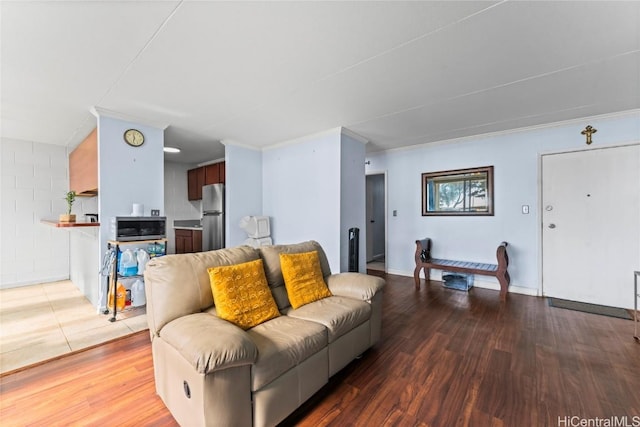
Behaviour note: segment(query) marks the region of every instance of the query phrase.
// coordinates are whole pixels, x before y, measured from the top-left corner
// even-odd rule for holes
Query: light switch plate
[[[529,214],[529,205],[522,205],[522,214]]]

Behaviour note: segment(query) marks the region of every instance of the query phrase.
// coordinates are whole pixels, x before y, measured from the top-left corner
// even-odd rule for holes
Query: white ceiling
[[[589,1],[419,2],[222,2],[185,1],[1,1],[1,137],[75,147],[95,126],[96,119],[90,112],[93,106],[148,123],[168,123],[164,144],[182,147],[183,153],[166,158],[187,162],[200,162],[223,157],[222,139],[260,148],[343,125],[369,140],[368,152],[640,108],[640,2]]]

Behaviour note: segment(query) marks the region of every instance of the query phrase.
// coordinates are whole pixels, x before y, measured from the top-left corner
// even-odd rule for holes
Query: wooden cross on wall
[[[593,128],[590,124],[581,132],[581,134],[586,136],[586,144],[589,145],[592,143],[592,134],[596,133],[598,129]]]

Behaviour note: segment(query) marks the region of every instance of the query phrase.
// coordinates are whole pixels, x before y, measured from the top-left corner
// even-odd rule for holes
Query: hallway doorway
[[[366,176],[366,261],[368,270],[386,271],[386,173],[374,173]]]

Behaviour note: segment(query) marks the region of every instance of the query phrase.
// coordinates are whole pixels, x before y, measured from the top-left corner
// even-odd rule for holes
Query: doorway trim
[[[387,170],[382,170],[380,171],[370,171],[365,173],[365,177],[372,175],[383,175],[384,181],[384,260],[384,272],[386,273],[388,270],[388,220],[388,187]],[[365,224],[369,225],[369,219],[367,218]],[[366,261],[365,266],[366,268]],[[365,232],[366,235],[366,229]]]
[[[537,234],[538,256],[538,296],[544,297],[543,253],[544,249],[543,231],[544,224],[542,219],[543,217],[543,196],[542,192],[543,186],[543,156],[590,151],[605,149],[612,149],[630,146],[640,145],[640,140],[637,140],[599,146],[579,147],[568,148],[550,151],[538,152],[538,207],[537,212],[538,230]]]

